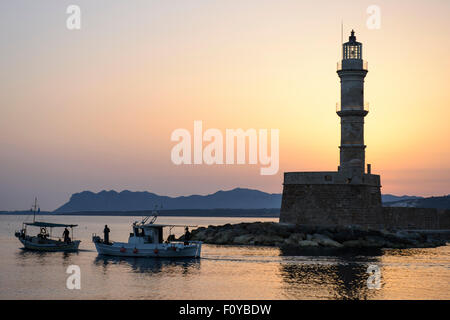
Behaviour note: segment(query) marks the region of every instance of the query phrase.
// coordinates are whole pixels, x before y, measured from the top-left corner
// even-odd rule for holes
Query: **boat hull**
[[[201,242],[193,242],[186,245],[182,243],[152,244],[147,244],[134,246],[127,243],[120,243],[106,244],[99,242],[94,242],[97,252],[102,255],[124,257],[151,257],[156,258],[160,257],[164,258],[187,257],[192,257],[196,258],[200,257],[201,251]]]
[[[78,251],[78,248],[81,241],[80,240],[76,240],[69,243],[61,242],[56,241],[52,243],[41,243],[19,238],[19,241],[23,244],[25,249],[30,250],[36,251],[51,252],[57,252],[62,251],[67,252]]]

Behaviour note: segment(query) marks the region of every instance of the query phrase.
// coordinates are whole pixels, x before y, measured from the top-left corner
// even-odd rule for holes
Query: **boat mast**
[[[156,220],[158,216],[158,210],[157,212],[158,207],[159,206],[155,205],[154,209],[151,214],[153,214],[148,216],[147,216],[141,220],[140,224],[142,225],[146,224],[146,223],[150,217],[152,217],[152,221],[151,219],[150,224],[153,224]],[[159,207],[162,208],[162,205]]]
[[[37,201],[37,197],[35,197],[35,201],[33,207],[32,205],[33,217],[33,224],[35,221],[35,216],[36,212],[38,209]]]

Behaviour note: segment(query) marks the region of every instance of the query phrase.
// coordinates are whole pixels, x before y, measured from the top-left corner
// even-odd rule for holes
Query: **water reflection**
[[[73,263],[73,259],[80,253],[76,252],[48,252],[29,250],[21,248],[15,255],[18,263],[23,266],[30,263],[36,264],[44,266],[49,263],[54,264],[56,260],[54,259],[62,259],[62,264],[67,266]]]
[[[379,291],[367,288],[367,280],[370,275],[366,272],[369,265],[379,265],[381,260],[382,250],[358,251],[343,251],[338,254],[335,250],[334,255],[329,253],[325,256],[323,253],[318,253],[313,250],[306,253],[303,249],[301,261],[291,261],[284,250],[282,254],[286,259],[285,263],[280,263],[280,272],[283,282],[287,285],[285,289],[289,297],[295,296],[305,298],[309,298],[310,290],[313,298],[348,300],[361,299],[373,299]],[[293,251],[289,252],[292,258]],[[311,257],[309,260],[305,255]]]
[[[170,274],[171,273],[187,275],[200,268],[200,259],[196,258],[179,258],[175,259],[155,258],[146,258],[116,257],[98,255],[94,261],[95,266],[102,267],[104,273],[107,273],[111,269],[117,266],[121,266],[126,268],[135,273],[145,273],[149,274],[166,273]]]

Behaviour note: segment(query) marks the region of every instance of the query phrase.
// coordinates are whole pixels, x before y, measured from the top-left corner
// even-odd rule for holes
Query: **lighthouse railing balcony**
[[[337,71],[348,70],[363,70],[368,71],[368,62],[364,60],[356,59],[345,59],[337,63]]]
[[[341,104],[340,102],[336,103],[336,112],[345,111],[363,110],[369,112],[369,108],[370,106],[369,102],[364,102],[364,105],[362,106],[346,106],[342,107]]]

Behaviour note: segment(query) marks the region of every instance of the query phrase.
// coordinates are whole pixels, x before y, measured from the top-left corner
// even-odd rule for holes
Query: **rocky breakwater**
[[[429,234],[422,232],[375,230],[365,229],[354,226],[350,227],[319,227],[283,224],[271,222],[256,222],[252,223],[228,224],[220,226],[214,226],[202,227],[192,230],[191,235],[191,240],[203,241],[204,243],[226,245],[250,245],[273,246],[292,248],[303,247],[328,248],[425,248],[446,245],[446,240],[441,239]],[[179,240],[184,240],[182,235]]]

